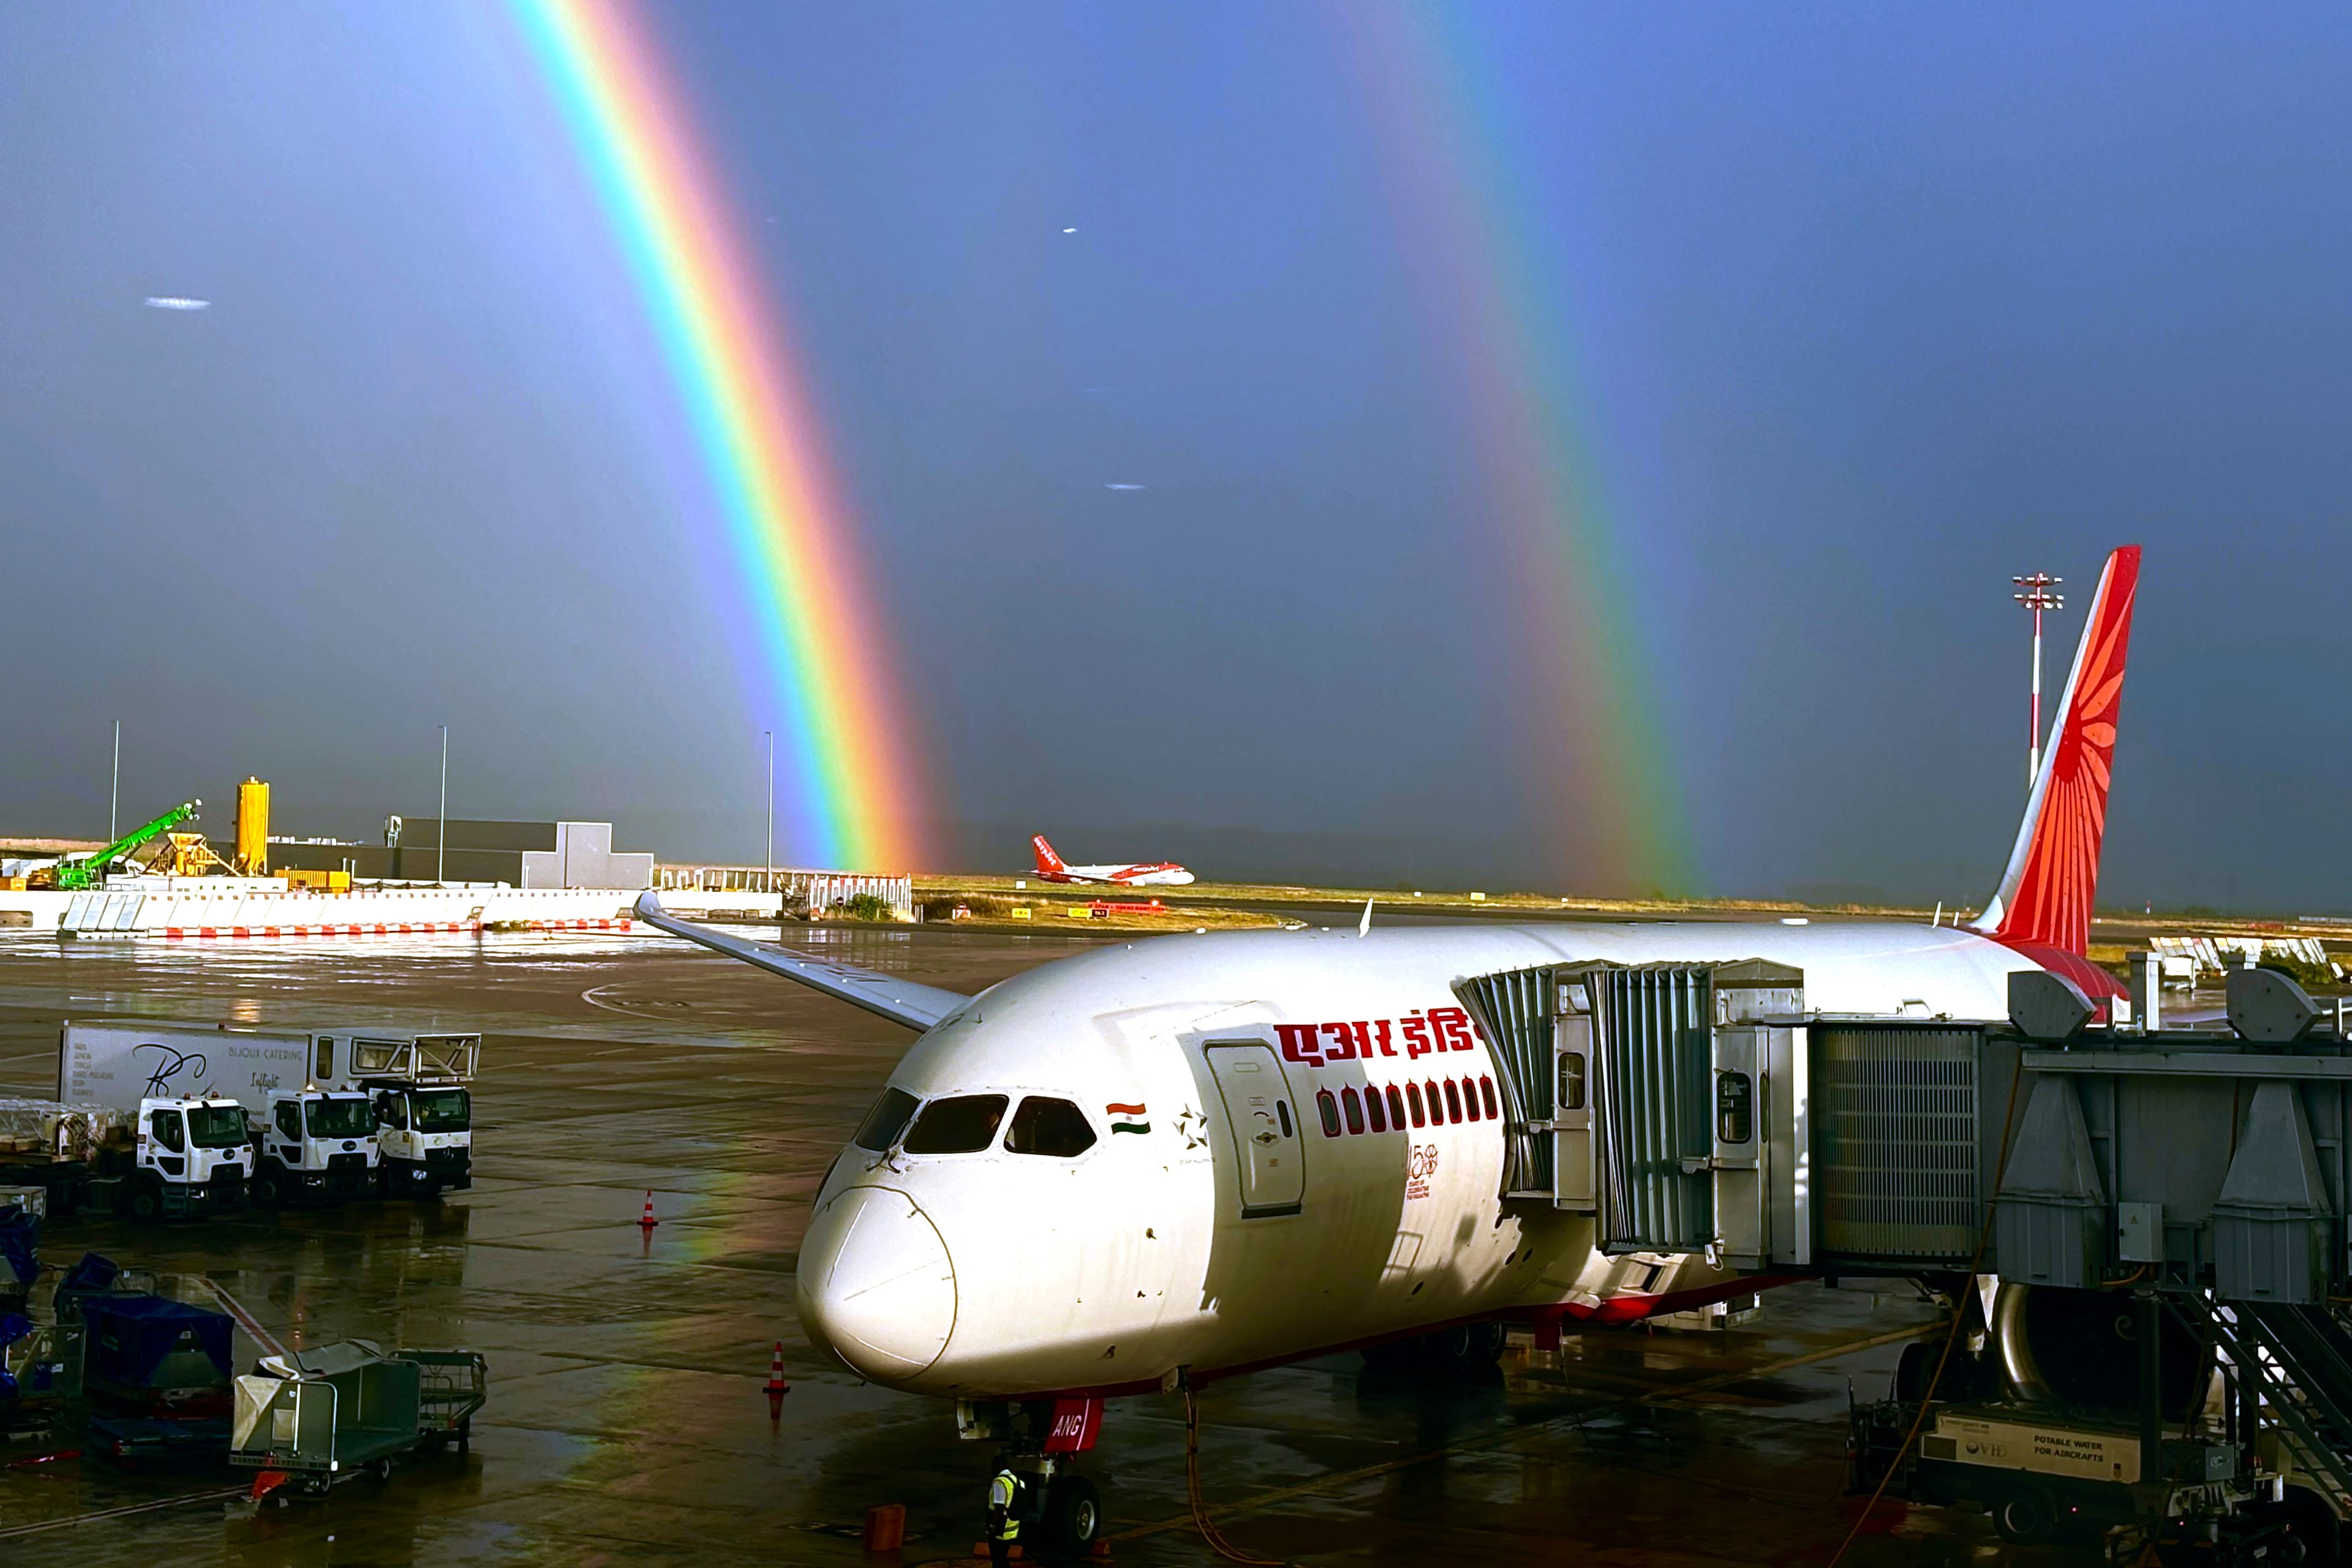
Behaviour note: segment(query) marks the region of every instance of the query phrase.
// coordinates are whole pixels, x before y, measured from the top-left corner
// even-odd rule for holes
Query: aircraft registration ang
[[[1985,916],[1968,928],[1895,921],[1560,923],[1223,932],[1146,939],[1046,963],[971,997],[755,944],[670,918],[647,893],[639,918],[922,1031],[821,1186],[799,1258],[796,1302],[810,1340],[862,1379],[955,1401],[968,1433],[1003,1438],[1038,1480],[1047,1530],[1064,1548],[1085,1545],[1093,1489],[1056,1467],[1093,1442],[1103,1397],[1163,1390],[1324,1353],[1433,1335],[1454,1356],[1493,1359],[1504,1321],[1628,1321],[1744,1294],[1773,1282],[1704,1255],[1602,1252],[1593,1214],[1507,1195],[1537,1092],[1475,1008],[1477,978],[1579,965],[1762,964],[1764,973],[1799,973],[1807,1013],[2005,1017],[2012,972],[2053,971],[2103,1004],[2121,989],[2084,956],[2140,554],[2126,546],[2107,561],[2013,852]],[[1557,1115],[1582,1100],[1584,1061],[1549,1086]]]

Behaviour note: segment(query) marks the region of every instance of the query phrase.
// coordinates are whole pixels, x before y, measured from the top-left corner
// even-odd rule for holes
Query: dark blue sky
[[[1213,874],[1303,869],[1570,889],[1593,879],[1544,826],[1582,807],[1517,742],[1542,724],[1455,353],[1477,300],[1433,296],[1422,260],[1514,264],[1529,351],[1573,384],[1578,460],[1621,565],[1584,582],[1633,627],[1631,680],[1664,740],[1695,882],[1714,892],[1865,890],[1974,902],[1991,886],[2022,794],[2025,629],[2006,579],[2038,566],[2086,591],[2111,543],[2148,547],[2106,857],[2110,900],[2352,908],[2341,800],[2352,753],[2342,710],[2352,370],[2352,25],[2333,10],[1474,7],[1425,33],[1429,125],[1402,124],[1351,64],[1356,7],[742,6],[670,7],[656,27],[790,318],[902,652],[950,839],[965,865],[1013,864],[1035,826],[1087,858],[1181,853]],[[283,831],[358,831],[432,800],[436,724],[454,729],[453,812],[615,817],[625,841],[675,857],[758,858],[761,728],[728,668],[739,617],[637,304],[528,60],[494,7],[20,5],[0,11],[0,532],[6,542],[0,827],[69,833],[103,827],[109,721],[125,720],[127,814],[271,776]],[[1430,130],[1507,245],[1446,230],[1397,198],[1395,137]],[[150,294],[211,299],[202,313],[144,309]],[[2080,619],[2056,621],[2054,688]]]

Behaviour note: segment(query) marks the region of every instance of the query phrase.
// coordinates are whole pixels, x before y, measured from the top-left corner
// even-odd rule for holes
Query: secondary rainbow
[[[793,375],[788,339],[735,232],[726,200],[641,20],[626,5],[593,0],[513,0],[513,9],[637,285],[709,481],[712,526],[722,532],[747,597],[758,661],[754,700],[779,713],[779,858],[802,864],[875,869],[910,869],[920,858],[919,790],[897,681],[848,528],[849,518],[827,475],[803,380]]]
[[[1691,838],[1663,707],[1652,689],[1666,651],[1645,639],[1629,609],[1637,582],[1628,521],[1612,510],[1575,368],[1577,354],[1559,269],[1542,263],[1527,218],[1538,202],[1558,199],[1510,163],[1510,138],[1487,125],[1494,95],[1475,79],[1482,47],[1470,18],[1448,8],[1370,5],[1329,7],[1343,61],[1365,98],[1381,174],[1395,206],[1399,254],[1430,319],[1427,335],[1460,402],[1459,418],[1475,455],[1484,508],[1506,536],[1515,636],[1535,685],[1521,741],[1561,868],[1616,891],[1692,890]]]

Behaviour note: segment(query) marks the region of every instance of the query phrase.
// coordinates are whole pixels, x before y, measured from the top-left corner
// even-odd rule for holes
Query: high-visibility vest
[[[989,1504],[992,1514],[995,1515],[995,1539],[1012,1542],[1019,1536],[1020,1525],[1017,1505],[1023,1484],[1018,1477],[1008,1469],[999,1471],[991,1482]]]

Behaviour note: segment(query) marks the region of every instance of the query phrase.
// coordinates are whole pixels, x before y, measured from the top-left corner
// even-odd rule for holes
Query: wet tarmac
[[[482,1031],[474,1188],[430,1206],[372,1203],[138,1229],[110,1218],[53,1224],[43,1250],[53,1265],[95,1248],[193,1295],[208,1275],[289,1344],[347,1338],[485,1352],[492,1383],[469,1454],[418,1458],[389,1479],[241,1518],[221,1500],[241,1471],[122,1472],[91,1458],[0,1469],[0,1563],[34,1564],[915,1563],[968,1559],[992,1449],[957,1442],[950,1407],[868,1387],[814,1356],[792,1317],[792,1273],[809,1198],[908,1038],[900,1029],[733,963],[657,938],[493,936],[320,945],[0,942],[0,1094],[52,1094],[61,1018],[146,1016],[271,1026],[385,1022]],[[1830,1290],[1806,1286],[1772,1293],[1758,1323],[1720,1331],[1603,1331],[1570,1340],[1556,1361],[1516,1343],[1500,1372],[1467,1385],[1375,1374],[1339,1356],[1213,1385],[1202,1397],[1204,1489],[1231,1542],[1255,1556],[1309,1563],[1826,1563],[1858,1514],[1842,1495],[1847,1394],[1882,1394],[1905,1331],[1930,1321],[1904,1287]],[[1213,1563],[1187,1513],[1180,1400],[1118,1400],[1085,1469],[1104,1488],[1114,1562]],[[845,960],[968,991],[1075,949],[1076,936],[828,931],[804,938]],[[1979,1517],[1884,1507],[1847,1563],[2070,1561],[2002,1548]],[[908,1510],[904,1553],[871,1559],[858,1539],[866,1510],[886,1502]],[[774,1426],[761,1389],[777,1341],[793,1389]],[[648,1190],[661,1223],[647,1236],[635,1223]]]

